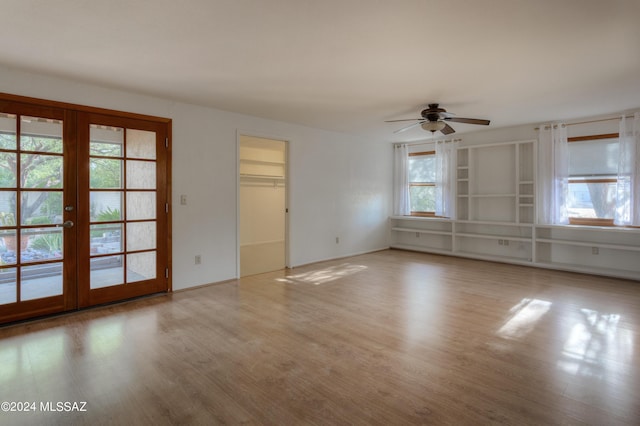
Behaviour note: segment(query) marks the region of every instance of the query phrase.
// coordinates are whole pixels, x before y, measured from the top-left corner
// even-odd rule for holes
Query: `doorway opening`
[[[244,135],[240,135],[239,140],[239,277],[285,269],[287,262],[287,141]]]

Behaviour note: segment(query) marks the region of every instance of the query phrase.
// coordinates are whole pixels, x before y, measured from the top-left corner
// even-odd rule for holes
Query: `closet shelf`
[[[258,164],[267,165],[278,165],[280,166],[285,165],[285,161],[268,161],[251,159],[241,158],[240,161],[242,163]]]
[[[285,176],[268,175],[252,174],[240,174],[241,179],[242,178],[254,179],[275,180],[284,180]]]

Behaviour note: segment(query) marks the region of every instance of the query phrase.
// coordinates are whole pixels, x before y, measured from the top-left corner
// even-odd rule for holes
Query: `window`
[[[409,186],[409,192],[411,215],[422,216],[431,216],[435,215],[435,203],[436,189],[435,185],[436,177],[436,166],[435,151],[410,153],[408,162]]]
[[[569,138],[569,172],[567,208],[571,224],[592,225],[613,225],[616,206],[617,179],[619,155],[618,150],[618,134],[608,134]]]

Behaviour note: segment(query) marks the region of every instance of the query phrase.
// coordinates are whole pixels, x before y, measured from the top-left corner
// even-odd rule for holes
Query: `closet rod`
[[[286,177],[284,176],[271,175],[257,174],[240,174],[241,179],[242,178],[247,178],[268,179],[283,179]]]

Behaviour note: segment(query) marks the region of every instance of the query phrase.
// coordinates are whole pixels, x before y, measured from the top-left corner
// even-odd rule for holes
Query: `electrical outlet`
[[[509,240],[503,240],[503,245],[508,246],[509,244]]]
[[[599,253],[599,248],[597,247],[592,247],[592,254],[594,255],[598,255]]]
[[[336,244],[339,244],[339,237],[336,237],[335,240]]]
[[[503,240],[499,239],[498,242],[499,245],[503,245],[504,244]]]
[[[201,264],[201,255],[196,255],[195,258],[195,264],[197,265]]]

